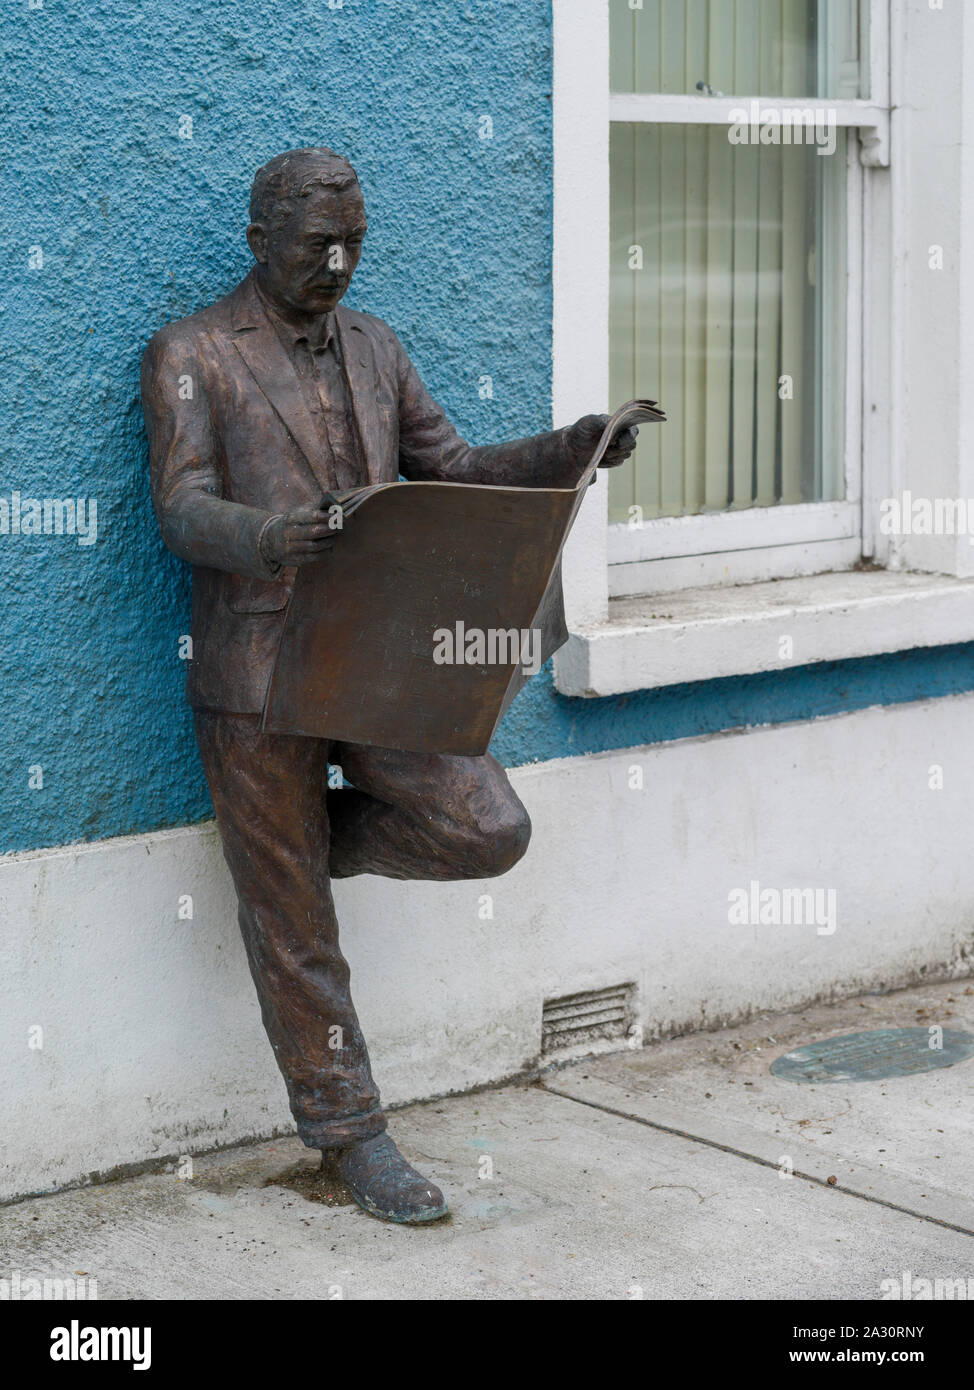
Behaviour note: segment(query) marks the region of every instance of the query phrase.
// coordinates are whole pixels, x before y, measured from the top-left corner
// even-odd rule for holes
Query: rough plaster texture
[[[249,265],[242,234],[250,176],[267,156],[298,142],[327,141],[349,155],[360,170],[371,214],[370,236],[349,302],[389,319],[461,430],[481,442],[548,426],[551,388],[551,37],[549,5],[495,6],[484,0],[273,5],[261,0],[206,4],[67,3],[12,14],[2,38],[6,151],[0,176],[0,241],[9,271],[0,298],[3,443],[0,496],[96,498],[100,539],[86,548],[69,536],[0,536],[4,594],[3,731],[0,737],[0,853],[204,820],[211,813],[182,697],[178,639],[188,626],[188,573],[162,547],[148,503],[137,371],[143,343],[160,324],[191,312],[229,289]],[[962,690],[974,687],[974,646],[582,701],[558,696],[547,672],[523,691],[498,734],[494,751],[509,765]],[[43,788],[29,788],[30,767],[43,767]],[[492,377],[493,399],[481,398],[481,377]],[[182,117],[192,119],[192,139],[179,138]],[[482,117],[491,117],[493,138],[481,140]],[[43,267],[31,269],[32,248],[41,248]]]
[[[6,669],[0,851],[95,837],[201,819],[208,805],[182,700],[177,642],[188,621],[188,573],[164,551],[149,507],[137,375],[143,344],[161,324],[192,312],[230,289],[249,266],[244,230],[250,178],[266,157],[297,144],[328,143],[349,156],[360,172],[370,213],[371,233],[349,302],[388,319],[463,433],[484,442],[549,427],[550,419],[550,14],[547,4],[497,7],[483,0],[276,5],[263,0],[148,5],[91,0],[11,13],[3,34],[5,148],[0,233],[7,272],[3,295],[3,444],[0,495],[97,498],[98,544],[81,548],[71,536],[2,536]],[[28,789],[28,767],[44,767],[44,790]],[[494,398],[481,399],[479,381],[491,376]],[[43,268],[29,268],[31,247],[42,248]],[[192,118],[192,139],[180,139],[180,118]],[[482,139],[482,117],[492,120],[492,139]]]

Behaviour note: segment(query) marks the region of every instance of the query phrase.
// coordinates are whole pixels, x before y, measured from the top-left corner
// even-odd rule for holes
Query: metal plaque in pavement
[[[770,1069],[773,1075],[790,1081],[827,1083],[872,1081],[922,1073],[951,1066],[974,1056],[974,1034],[957,1030],[947,1030],[934,1025],[929,1027],[917,1027],[873,1030],[827,1039],[797,1048],[776,1059]]]

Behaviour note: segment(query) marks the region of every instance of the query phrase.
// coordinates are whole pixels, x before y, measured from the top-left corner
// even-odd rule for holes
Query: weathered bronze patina
[[[351,522],[340,546],[299,573],[289,605],[262,721],[263,730],[413,751],[480,756],[487,752],[500,719],[521,686],[568,638],[561,584],[561,553],[582,500],[604,453],[622,427],[665,418],[653,401],[630,401],[612,416],[582,477],[574,488],[516,487],[437,481],[379,483],[330,499],[337,523]]]
[[[513,486],[573,486],[591,455],[607,417],[586,416],[568,428],[486,448],[465,444],[428,393],[394,332],[378,318],[339,307],[360,256],[367,223],[361,189],[349,163],[326,148],[282,153],[255,176],[247,235],[256,266],[227,298],[157,332],[144,354],[142,381],[154,504],[166,545],[193,566],[193,657],[187,678],[200,752],[239,901],[240,924],[266,1027],[304,1143],[330,1153],[362,1207],[396,1221],[427,1221],[446,1214],[442,1193],[411,1169],[384,1132],[386,1123],[349,989],[349,970],[340,950],[329,878],[369,872],[405,879],[476,879],[504,873],[524,855],[531,831],[527,814],[496,759],[398,750],[262,731],[260,721],[296,572],[334,549],[328,565],[340,585],[342,535],[320,508],[323,494],[403,477]],[[605,465],[620,463],[633,449],[634,433],[627,429],[606,452]],[[353,789],[328,789],[328,763],[338,764]],[[396,653],[368,677],[388,680]]]

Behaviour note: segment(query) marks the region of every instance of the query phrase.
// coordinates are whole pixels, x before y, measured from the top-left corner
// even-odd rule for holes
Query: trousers
[[[494,758],[420,754],[260,732],[259,716],[195,710],[195,733],[229,869],[237,892],[241,931],[267,1034],[284,1079],[300,1138],[311,1148],[343,1148],[379,1134],[387,1125],[351,995],[349,967],[341,952],[330,879],[370,873],[401,879],[450,880],[491,877],[507,872],[524,854],[531,834],[530,819],[501,766]],[[351,787],[329,788],[328,766],[338,767]]]

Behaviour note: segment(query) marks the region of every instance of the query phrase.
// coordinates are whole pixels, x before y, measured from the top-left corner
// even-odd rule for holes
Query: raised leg
[[[337,743],[329,754],[355,788],[329,792],[328,803],[331,826],[331,873],[334,878],[368,872],[400,879],[450,880],[491,877],[506,873],[523,855],[530,839],[531,823],[502,766],[492,756],[472,757],[420,754]]]

